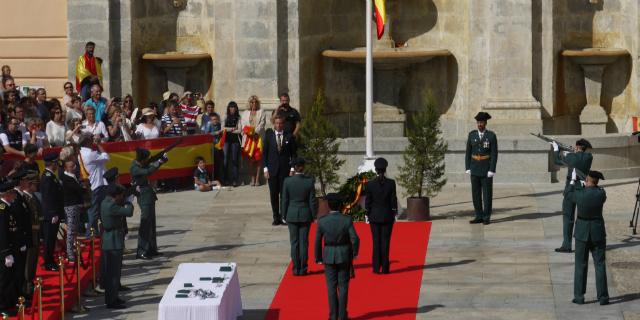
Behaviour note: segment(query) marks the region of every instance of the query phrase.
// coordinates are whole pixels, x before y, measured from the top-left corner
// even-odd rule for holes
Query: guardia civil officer
[[[493,180],[496,170],[498,154],[498,146],[496,134],[491,131],[486,129],[487,121],[492,118],[487,112],[479,112],[475,117],[477,128],[469,133],[466,146],[465,163],[465,167],[466,173],[470,175],[472,191],[472,197],[475,214],[475,218],[469,222],[472,224],[482,223],[486,225],[490,224],[490,220],[492,211],[492,202]]]
[[[292,164],[295,171],[294,175],[285,179],[283,184],[282,199],[283,218],[286,222],[289,230],[291,249],[291,258],[293,262],[293,276],[307,275],[308,263],[308,247],[309,229],[312,222],[316,218],[317,202],[315,194],[315,180],[311,177],[304,175],[305,160],[302,158],[295,158]]]
[[[58,153],[51,153],[44,156],[45,165],[45,169],[42,175],[40,186],[40,190],[42,197],[42,209],[44,221],[42,226],[43,230],[44,246],[44,268],[48,271],[58,271],[58,267],[54,260],[54,251],[61,218],[64,216],[64,194],[61,182],[55,174],[58,168]]]
[[[147,149],[136,148],[136,158],[133,162],[130,168],[131,179],[138,192],[137,201],[141,211],[140,223],[138,233],[138,242],[136,259],[150,260],[154,256],[159,255],[156,237],[156,223],[155,202],[158,200],[156,194],[149,182],[149,176],[159,169],[160,166],[168,161],[166,154],[160,159],[152,163],[149,163],[150,153]]]
[[[18,293],[15,281],[15,276],[22,270],[18,270],[15,260],[15,256],[19,250],[17,233],[18,231],[18,222],[12,214],[10,208],[16,196],[16,192],[14,188],[15,184],[12,180],[6,180],[0,186],[0,312],[4,312],[11,315],[15,315],[15,310],[10,310],[16,306],[18,297]]]
[[[350,270],[353,266],[353,259],[357,258],[359,247],[359,238],[355,230],[350,216],[342,214],[338,211],[345,199],[339,194],[335,193],[330,193],[325,197],[331,212],[318,220],[315,244],[315,261],[319,264],[324,264],[325,277],[328,291],[329,311],[329,319],[348,319],[347,315],[348,295],[350,276]]]
[[[592,254],[595,271],[597,296],[600,305],[605,305],[609,304],[609,296],[607,284],[605,255],[606,241],[605,223],[603,217],[603,206],[606,200],[606,193],[604,189],[598,186],[599,180],[604,180],[604,176],[599,171],[590,171],[586,180],[585,186],[576,181],[575,186],[575,199],[577,207],[577,219],[575,225],[575,262],[574,285],[574,297],[573,302],[577,304],[584,304],[584,296],[586,289],[589,253]]]
[[[107,195],[101,204],[101,211],[103,227],[103,232],[101,242],[102,257],[105,261],[102,265],[104,269],[101,276],[105,291],[105,303],[107,308],[116,309],[122,309],[126,308],[125,301],[119,298],[121,272],[122,266],[122,258],[124,246],[124,229],[123,218],[133,216],[133,205],[125,201],[125,188],[118,184],[112,184],[107,187]]]
[[[28,188],[29,182],[26,178],[27,172],[22,169],[10,178],[17,184],[14,188],[16,192],[16,198],[12,203],[10,209],[14,218],[16,219],[18,229],[15,235],[18,243],[17,245],[18,249],[15,256],[15,265],[18,271],[22,270],[24,272],[17,272],[14,278],[18,292],[21,296],[25,296],[29,301],[32,295],[27,290],[25,272],[27,260],[27,251],[32,245],[32,229],[31,216],[26,197],[22,190]]]
[[[364,188],[366,216],[370,225],[372,235],[373,247],[373,259],[372,264],[374,273],[379,274],[388,274],[390,268],[389,257],[391,237],[393,228],[397,213],[397,206],[396,185],[394,180],[386,177],[385,175],[388,164],[387,160],[383,158],[377,158],[374,163],[375,170],[377,174],[376,178],[368,182]]]
[[[570,253],[572,250],[572,235],[574,227],[574,222],[576,203],[574,193],[575,186],[580,183],[581,179],[574,169],[580,170],[583,173],[589,173],[593,159],[592,155],[589,151],[592,147],[589,141],[582,139],[575,142],[575,152],[561,152],[558,145],[555,141],[551,143],[554,150],[555,160],[555,164],[563,166],[567,166],[567,174],[565,186],[563,194],[562,210],[563,214],[563,241],[561,247],[555,249],[556,252]]]

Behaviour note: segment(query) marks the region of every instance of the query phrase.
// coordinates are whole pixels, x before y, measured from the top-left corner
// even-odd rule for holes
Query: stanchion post
[[[94,290],[98,289],[97,288],[96,274],[95,267],[95,229],[91,226],[90,233],[90,248],[91,250],[90,254],[90,258],[92,277],[92,285]]]
[[[17,313],[18,320],[25,320],[24,314],[25,304],[26,299],[22,296],[21,295],[18,299],[18,303],[17,308],[18,308]]]
[[[42,277],[37,277],[36,280],[36,290],[38,302],[38,318],[39,320],[43,320],[42,303],[42,287],[43,281]]]
[[[58,264],[59,268],[59,272],[60,296],[60,319],[63,320],[65,319],[65,311],[64,290],[64,259],[62,255],[60,255],[59,258]]]
[[[76,273],[77,295],[77,299],[78,299],[77,303],[72,310],[75,313],[84,313],[88,310],[82,305],[82,301],[81,274],[80,270],[81,266],[81,258],[80,241],[76,239],[75,244],[75,249],[76,261],[75,265]]]

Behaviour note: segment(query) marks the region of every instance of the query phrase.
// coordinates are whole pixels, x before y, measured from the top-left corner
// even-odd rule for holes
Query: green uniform
[[[588,174],[590,170],[593,158],[591,153],[582,152],[570,153],[564,156],[563,156],[561,151],[555,151],[555,163],[558,165],[563,165],[568,167],[562,206],[563,218],[563,242],[561,248],[571,250],[572,246],[572,235],[574,227],[576,202],[574,194],[575,186],[576,185],[581,183],[575,180],[574,184],[571,184],[573,168],[580,170],[583,174]],[[576,180],[580,180],[578,176]]]
[[[137,255],[154,255],[158,250],[156,236],[156,224],[155,203],[157,199],[155,192],[149,183],[149,176],[159,169],[159,164],[155,163],[144,166],[135,160],[130,168],[130,173],[132,178],[132,182],[138,190],[137,201],[141,211],[141,217],[138,234],[138,238]]]
[[[601,304],[608,303],[609,297],[607,285],[605,256],[606,242],[606,237],[605,224],[603,218],[603,206],[606,199],[606,194],[605,190],[599,187],[589,187],[583,188],[579,183],[575,189],[575,198],[577,206],[578,215],[575,227],[575,263],[574,286],[574,297],[576,301],[580,303],[584,302],[584,295],[586,291],[589,252],[591,252],[594,264],[596,279],[597,297]]]
[[[496,168],[498,156],[498,148],[497,137],[493,131],[485,130],[481,137],[477,129],[469,133],[466,146],[465,163],[466,170],[470,171],[470,177],[472,189],[472,197],[475,213],[475,218],[489,223],[492,210],[492,202],[493,178],[488,176],[488,172],[496,173]]]
[[[117,204],[111,196],[106,196],[101,205],[101,213],[103,229],[101,244],[102,257],[101,258],[102,281],[105,291],[105,304],[110,305],[118,304],[118,290],[120,286],[121,271],[122,265],[122,257],[124,246],[125,227],[123,222],[125,217],[129,217],[133,216],[133,205],[129,203],[122,205]]]
[[[340,212],[334,211],[318,220],[315,244],[315,260],[317,263],[322,262],[324,265],[326,282],[327,286],[330,311],[329,319],[347,319],[348,289],[350,277],[350,269],[353,257],[358,256],[359,242],[359,238],[355,230],[350,216],[342,215]],[[324,250],[321,246],[324,238]]]
[[[307,273],[308,261],[308,246],[309,230],[311,222],[316,218],[317,202],[315,194],[315,182],[313,178],[301,174],[297,174],[285,179],[283,184],[282,199],[283,218],[287,223],[290,235],[291,253],[291,257],[293,264],[293,275],[303,275]]]

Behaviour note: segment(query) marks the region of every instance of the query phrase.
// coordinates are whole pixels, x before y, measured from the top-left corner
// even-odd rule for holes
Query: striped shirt
[[[189,106],[184,104],[180,104],[179,107],[184,118],[184,121],[187,127],[187,134],[195,134],[197,129],[197,117],[201,114],[201,110],[199,106],[195,105],[193,106]]]
[[[182,126],[185,122],[185,118],[180,115],[178,115],[178,116],[180,120],[180,124],[173,124],[172,121],[172,117],[168,114],[164,114],[161,119],[164,128],[165,127],[169,126],[172,128],[168,132],[163,135],[168,136],[181,136],[182,134]]]

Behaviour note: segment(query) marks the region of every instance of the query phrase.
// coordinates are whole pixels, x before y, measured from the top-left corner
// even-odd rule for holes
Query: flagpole
[[[373,95],[373,60],[372,37],[372,18],[373,14],[372,9],[373,7],[372,0],[366,0],[366,52],[367,50],[366,59],[366,135],[366,159],[371,159],[374,157],[373,148],[373,121],[372,117]]]

